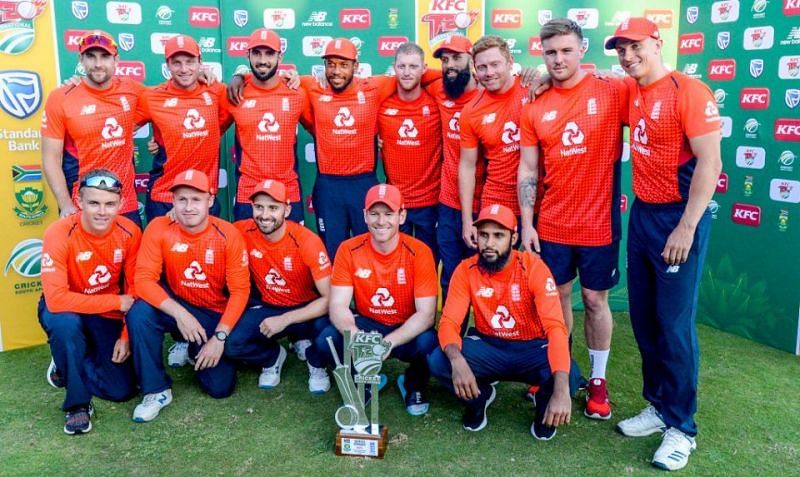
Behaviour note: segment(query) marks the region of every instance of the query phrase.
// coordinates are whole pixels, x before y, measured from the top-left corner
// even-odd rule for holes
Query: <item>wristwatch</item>
[[[224,331],[219,330],[221,331],[215,331],[214,336],[221,342],[225,342],[228,336],[228,334]]]

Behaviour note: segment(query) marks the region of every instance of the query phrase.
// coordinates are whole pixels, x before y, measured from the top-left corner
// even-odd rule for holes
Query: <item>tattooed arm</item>
[[[529,147],[521,147],[521,158],[518,170],[517,186],[518,190],[518,197],[521,213],[521,241],[524,248],[529,251],[539,253],[541,249],[540,248],[538,235],[533,225],[534,217],[534,207],[536,198],[538,179],[538,171],[539,151],[537,146]]]

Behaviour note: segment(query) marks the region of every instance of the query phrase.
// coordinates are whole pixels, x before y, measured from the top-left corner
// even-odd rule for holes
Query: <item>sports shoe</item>
[[[51,360],[47,370],[46,377],[47,382],[54,388],[64,388],[66,384],[63,376],[59,372],[57,368],[53,358],[51,356]]]
[[[299,340],[291,344],[290,347],[296,354],[299,360],[306,361],[306,351],[312,344],[310,340]]]
[[[608,398],[607,383],[605,379],[599,378],[592,378],[589,382],[584,415],[589,418],[600,420],[606,420],[610,419],[612,413],[610,404]]]
[[[307,366],[309,371],[308,386],[309,392],[313,394],[324,394],[329,390],[331,385],[329,376],[325,368],[320,368],[314,367],[307,362]]]
[[[496,390],[493,385],[491,388],[491,393],[488,399],[487,399],[483,408],[473,409],[467,408],[463,416],[462,421],[464,429],[469,431],[476,432],[480,431],[485,428],[488,422],[487,415],[486,413],[488,408],[496,398]]]
[[[525,393],[525,398],[529,400],[533,403],[534,407],[536,407],[536,394],[538,391],[540,387],[537,385],[530,385],[527,389]]]
[[[65,418],[64,432],[69,435],[82,434],[90,432],[92,428],[91,418],[94,413],[93,403],[89,402],[88,406],[80,406],[70,411],[66,411]]]
[[[258,386],[262,389],[272,389],[279,385],[281,378],[281,373],[282,367],[287,356],[287,352],[281,345],[279,348],[279,354],[275,363],[270,367],[263,368],[259,378]]]
[[[169,367],[174,368],[179,368],[185,366],[190,362],[188,350],[188,342],[180,341],[175,343],[168,349],[168,359],[167,359]]]
[[[541,422],[543,418],[543,412],[542,414],[542,418],[536,417],[532,423],[530,429],[531,434],[535,439],[544,441],[551,440],[555,436],[557,432],[557,428],[553,426],[546,426]]]
[[[172,402],[172,394],[171,389],[167,389],[157,393],[152,393],[144,395],[142,402],[134,409],[132,420],[135,422],[149,422],[156,418],[161,410]]]
[[[619,432],[626,436],[633,437],[641,437],[664,431],[666,430],[666,425],[657,411],[652,405],[648,405],[641,413],[635,416],[619,422],[616,427]]]
[[[415,416],[425,415],[429,411],[430,405],[424,395],[421,391],[416,391],[408,393],[405,387],[405,375],[402,374],[398,377],[397,382],[398,388],[407,410],[408,414]]]
[[[697,447],[695,439],[687,435],[675,428],[668,428],[664,434],[661,444],[655,453],[652,462],[653,466],[666,470],[678,470],[684,468],[688,463],[689,456]]]

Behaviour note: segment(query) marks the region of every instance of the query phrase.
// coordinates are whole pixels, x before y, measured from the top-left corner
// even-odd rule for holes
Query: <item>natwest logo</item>
[[[679,43],[679,52],[682,54],[690,54],[703,52],[704,46],[704,37],[703,33],[689,33],[680,36]]]
[[[522,27],[522,11],[518,9],[493,9],[491,13],[491,24],[493,28],[516,29]]]
[[[66,30],[64,33],[64,42],[65,46],[68,51],[78,51],[80,46],[80,39],[88,32],[85,30]]]
[[[736,64],[735,60],[731,59],[725,59],[721,60],[713,60],[709,62],[708,71],[708,78],[712,80],[723,81],[731,80],[735,78]]]
[[[189,10],[189,21],[192,26],[203,27],[218,27],[220,24],[220,11],[215,7],[206,7],[192,6]]]
[[[769,108],[770,98],[770,90],[767,88],[743,88],[740,93],[740,97],[739,99],[741,109],[763,110]]]
[[[755,227],[760,226],[761,216],[761,208],[755,205],[739,203],[733,203],[731,217],[733,222],[737,224]]]
[[[368,29],[371,25],[371,12],[369,9],[361,8],[355,8],[349,9],[345,8],[340,10],[339,15],[339,20],[340,24],[343,29]]]
[[[248,50],[249,41],[249,37],[245,36],[232,36],[227,38],[227,51],[230,56],[247,56]]]
[[[539,36],[533,36],[535,37],[530,37],[529,42],[528,50],[530,55],[537,56],[543,56],[543,49],[541,40]]]
[[[782,118],[775,121],[774,135],[776,140],[800,142],[800,119],[784,119]]]
[[[378,54],[384,56],[392,56],[401,44],[408,42],[408,37],[404,36],[382,36],[378,38]]]
[[[800,15],[800,0],[783,0],[783,15]]]
[[[116,76],[132,78],[137,81],[143,81],[145,78],[145,67],[143,62],[137,61],[118,61],[115,72]]]

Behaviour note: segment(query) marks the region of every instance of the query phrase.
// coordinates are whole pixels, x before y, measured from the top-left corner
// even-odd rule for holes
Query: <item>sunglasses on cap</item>
[[[79,47],[91,47],[95,46],[109,48],[118,48],[114,40],[104,35],[98,34],[92,34],[86,36],[82,38]]]
[[[112,192],[118,192],[121,190],[122,186],[121,182],[115,178],[107,175],[94,175],[96,176],[85,177],[80,183],[79,188],[89,187]]]

